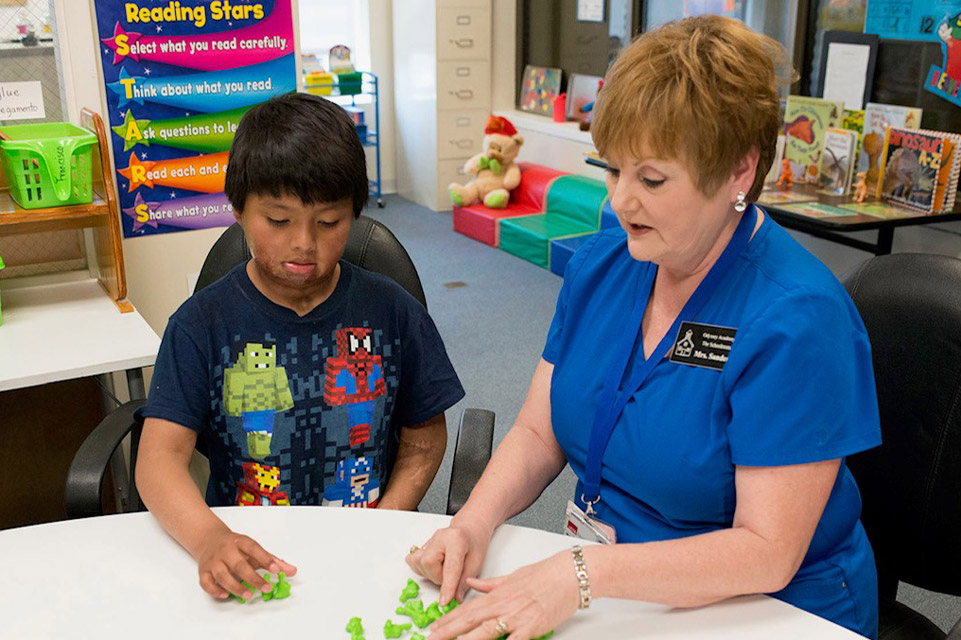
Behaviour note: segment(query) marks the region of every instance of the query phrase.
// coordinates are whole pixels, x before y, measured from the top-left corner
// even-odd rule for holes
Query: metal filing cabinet
[[[467,159],[481,151],[485,125],[491,109],[491,0],[395,0],[393,5],[394,19],[394,96],[397,138],[397,173],[398,191],[403,196],[439,212],[452,209],[447,188],[449,182],[464,182],[463,166]]]

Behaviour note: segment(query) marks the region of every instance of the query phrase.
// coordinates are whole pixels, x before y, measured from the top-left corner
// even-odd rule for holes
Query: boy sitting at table
[[[187,300],[169,320],[159,353],[146,406],[136,477],[143,501],[164,528],[198,561],[201,587],[215,598],[252,595],[240,580],[266,592],[271,589],[255,569],[295,574],[296,568],[263,549],[257,542],[228,528],[209,507],[229,505],[318,505],[414,509],[427,491],[447,447],[444,411],[465,395],[436,328],[424,307],[392,280],[341,261],[352,222],[367,203],[368,189],[365,155],[350,117],[338,106],[318,96],[289,93],[252,108],[241,120],[230,152],[225,188],[253,257]],[[204,500],[188,473],[189,461],[199,438],[207,451],[211,472]]]

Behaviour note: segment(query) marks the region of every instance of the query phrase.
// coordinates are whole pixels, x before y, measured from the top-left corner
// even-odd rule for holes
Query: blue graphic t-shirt
[[[161,346],[143,416],[164,419],[198,431],[198,446],[208,454],[211,472],[205,499],[209,505],[325,504],[356,507],[375,506],[387,482],[396,452],[400,427],[416,425],[441,413],[465,395],[433,322],[424,307],[392,280],[341,261],[341,276],[330,298],[303,317],[268,300],[252,283],[243,264],[187,300],[170,319]]]

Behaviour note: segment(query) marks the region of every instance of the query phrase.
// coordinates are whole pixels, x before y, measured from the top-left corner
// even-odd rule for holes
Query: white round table
[[[248,640],[259,638],[347,640],[346,624],[353,615],[362,617],[367,640],[383,639],[383,621],[409,622],[395,613],[400,593],[411,573],[403,558],[412,544],[419,544],[450,520],[448,516],[390,511],[316,507],[226,508],[215,509],[231,528],[254,537],[270,551],[299,567],[287,600],[219,603],[200,590],[195,562],[160,527],[149,513],[100,517],[0,531],[0,545],[5,559],[0,589],[0,638],[190,638]],[[807,638],[848,640],[861,637],[831,623],[764,595],[738,598],[699,609],[682,610],[636,601],[600,600],[556,629],[556,640],[612,640],[632,638],[783,640]],[[537,530],[505,525],[496,532],[482,576],[500,575],[573,546],[572,538]],[[438,588],[419,579],[424,606],[438,598]]]

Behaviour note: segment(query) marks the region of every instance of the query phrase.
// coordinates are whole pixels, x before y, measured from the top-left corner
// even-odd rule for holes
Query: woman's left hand
[[[431,626],[430,640],[447,640],[457,637],[461,640],[491,640],[505,635],[512,640],[533,640],[554,629],[574,614],[579,606],[578,585],[570,552],[561,552],[542,561],[522,568],[506,576],[488,579],[468,578],[468,586],[483,594],[449,612]]]

